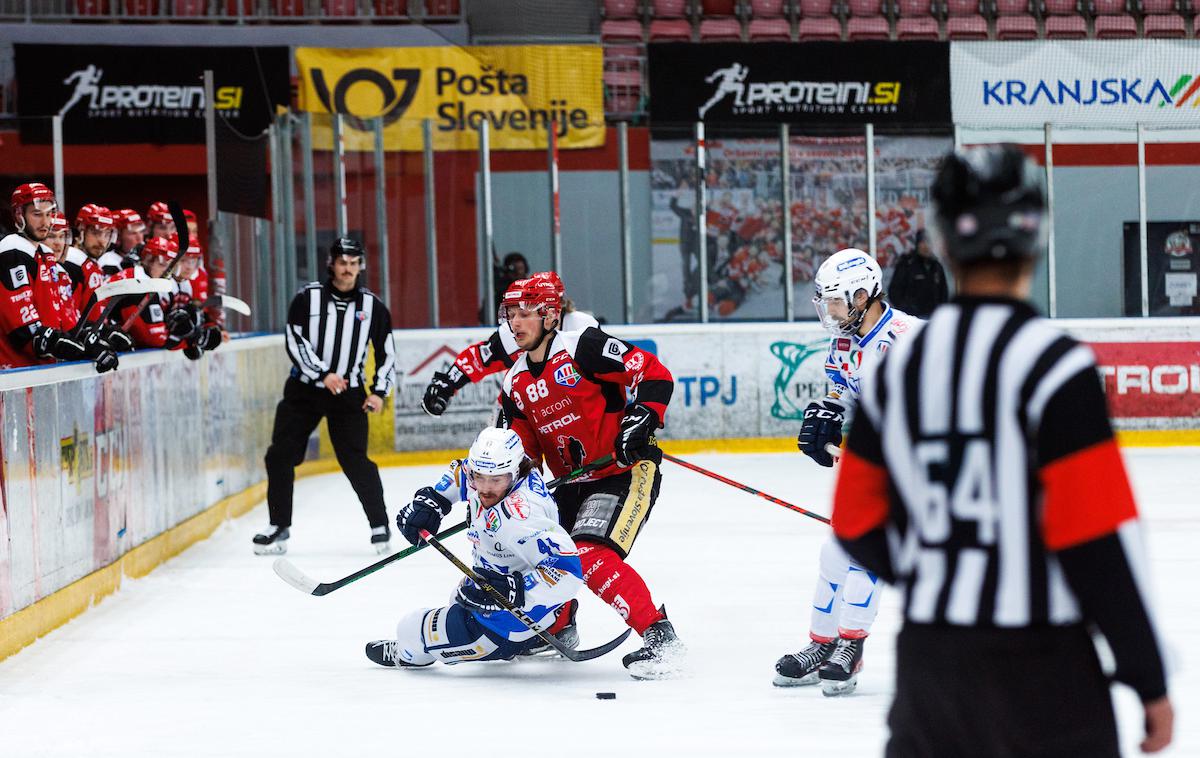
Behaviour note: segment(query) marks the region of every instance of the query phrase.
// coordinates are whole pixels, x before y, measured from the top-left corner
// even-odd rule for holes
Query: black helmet
[[[1003,144],[958,149],[946,155],[932,186],[933,225],[930,231],[935,250],[946,259],[957,264],[1038,257],[1045,246],[1045,203],[1041,170],[1015,145]]]
[[[332,244],[329,250],[329,260],[330,264],[337,258],[345,256],[356,257],[362,259],[365,265],[365,249],[361,243],[351,238],[343,237],[335,240]]]

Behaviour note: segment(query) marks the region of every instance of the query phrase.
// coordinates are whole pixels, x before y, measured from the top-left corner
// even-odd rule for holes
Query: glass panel
[[[1197,278],[1200,271],[1200,172],[1195,147],[1198,135],[1194,132],[1168,131],[1146,131],[1147,247],[1149,310],[1150,316],[1200,315],[1200,299],[1197,295]],[[1131,255],[1126,253],[1126,293],[1130,291],[1130,281],[1137,279],[1138,268],[1130,268]],[[1140,314],[1140,281],[1136,281],[1138,300],[1133,303],[1136,307],[1131,313],[1130,298],[1126,298],[1126,315]],[[1132,234],[1127,230],[1126,239],[1132,238],[1136,250],[1137,228]]]
[[[634,302],[639,319],[660,322],[691,322],[699,320],[698,294],[699,290],[699,241],[695,216],[696,190],[696,161],[692,125],[657,125],[650,138],[649,207],[650,213],[648,236],[640,238],[650,240],[649,272],[635,257]],[[631,188],[631,207],[637,208],[637,193]]]
[[[790,140],[789,153],[791,184],[791,206],[789,214],[793,238],[793,259],[794,315],[799,320],[815,320],[816,316],[812,303],[814,273],[826,257],[849,246],[866,249],[868,240],[865,138],[860,136],[840,137],[824,137],[793,135]]]

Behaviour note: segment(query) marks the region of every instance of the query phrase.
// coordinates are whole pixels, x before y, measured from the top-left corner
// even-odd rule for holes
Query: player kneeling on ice
[[[456,459],[435,486],[422,488],[397,516],[399,531],[414,545],[420,541],[422,530],[435,533],[455,502],[466,501],[470,523],[468,536],[473,545],[473,571],[543,628],[574,648],[579,639],[562,633],[573,614],[565,612],[582,584],[581,563],[570,535],[558,525],[557,508],[540,475],[525,454],[519,435],[507,429],[489,428],[481,431],[464,461]],[[414,611],[399,621],[396,640],[376,640],[366,645],[366,657],[381,665],[404,668],[429,666],[439,660],[448,665],[468,661],[510,660],[543,641],[470,578],[462,580],[449,606]]]

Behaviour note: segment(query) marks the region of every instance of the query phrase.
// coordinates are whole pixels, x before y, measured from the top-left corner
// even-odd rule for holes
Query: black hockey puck
[[[613,692],[596,692],[596,699],[609,700],[616,699],[616,694]]]

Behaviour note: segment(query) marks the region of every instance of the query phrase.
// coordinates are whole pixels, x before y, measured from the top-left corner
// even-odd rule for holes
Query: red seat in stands
[[[756,19],[762,19],[783,18],[787,13],[787,7],[784,0],[751,0],[749,5],[751,16]]]
[[[785,18],[752,18],[748,26],[748,36],[751,41],[791,41],[791,25]]]
[[[741,23],[736,18],[706,18],[701,20],[699,28],[699,37],[702,42],[727,41],[742,41]]]
[[[643,42],[643,27],[639,21],[631,20],[607,20],[601,23],[601,37],[603,42]]]
[[[1143,16],[1143,32],[1145,37],[1152,38],[1182,38],[1187,36],[1185,19],[1180,13],[1180,8],[1176,0],[1138,0],[1138,10]]]
[[[1082,39],[1087,37],[1087,26],[1086,21],[1080,14],[1078,0],[1042,0],[1042,13],[1044,20],[1045,34],[1047,38],[1070,39]]]
[[[649,31],[650,41],[692,41],[692,31],[690,22],[680,19],[666,19],[664,20],[655,20],[650,23]]]
[[[158,15],[158,4],[156,0],[124,0],[124,14],[128,16],[141,17]]]
[[[979,0],[947,0],[945,5],[947,14],[946,29],[947,37],[952,40],[980,40],[988,38],[987,20],[982,14]]]
[[[172,0],[173,11],[174,15],[178,17],[195,18],[207,15],[207,0]]]
[[[798,37],[800,41],[841,41],[841,24],[838,18],[830,17],[817,17],[815,18],[802,18],[799,24]]]
[[[939,29],[938,22],[935,16],[935,0],[898,0],[895,6],[898,16],[896,24],[897,38],[901,40],[939,40]]]
[[[850,15],[847,24],[847,39],[852,40],[886,40],[890,38],[890,29],[888,21],[884,14],[883,5],[883,0],[849,0],[848,7]]]
[[[994,8],[996,12],[996,37],[1001,40],[1027,40],[1036,39],[1038,34],[1036,17],[1032,14],[1029,0],[995,0]]]
[[[1097,39],[1137,38],[1138,34],[1136,21],[1130,13],[1126,0],[1091,0],[1090,12],[1094,17],[1094,34]]]
[[[107,15],[110,13],[108,0],[75,0],[75,15],[82,16],[96,16]]]
[[[639,9],[637,0],[604,0],[603,7],[604,17],[609,20],[628,19],[637,19]]]

